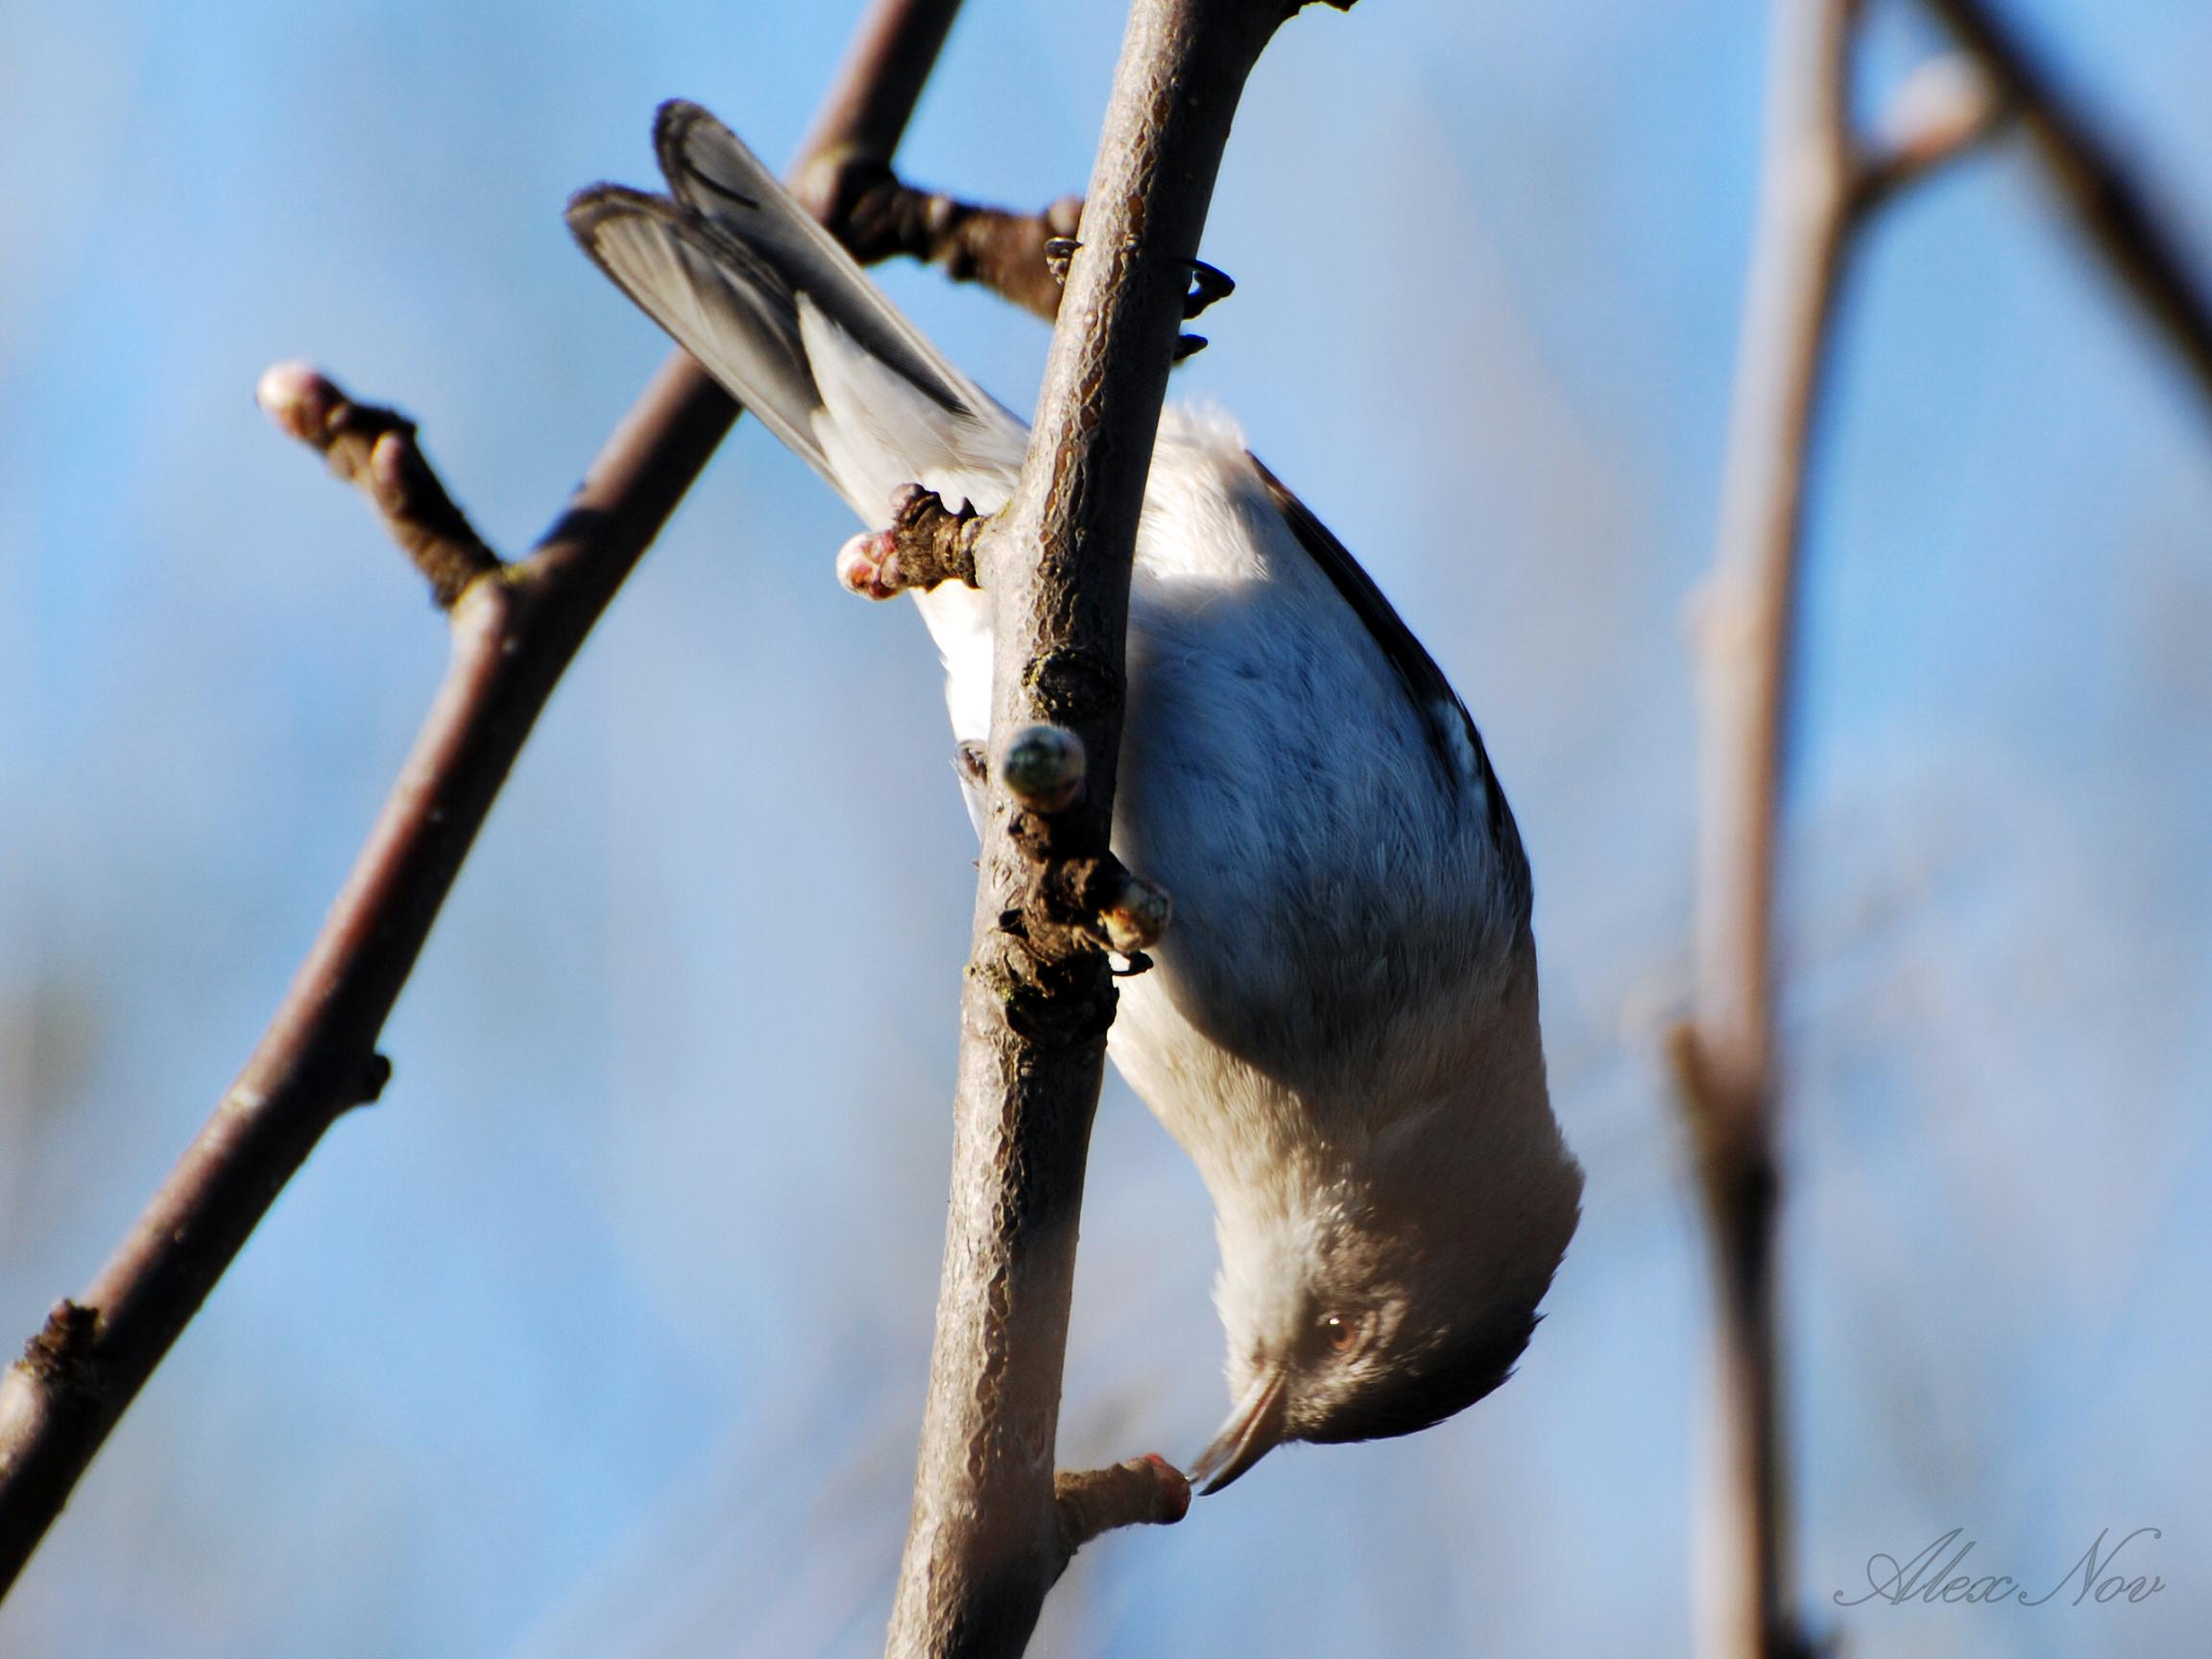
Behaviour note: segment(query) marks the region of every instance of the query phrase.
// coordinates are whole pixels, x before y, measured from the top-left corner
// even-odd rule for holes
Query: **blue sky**
[[[751,425],[730,442],[556,696],[387,1031],[395,1086],[325,1142],[132,1413],[0,1618],[0,1655],[864,1653],[880,1645],[926,1368],[972,849],[922,628],[830,580],[846,510]],[[0,15],[0,1316],[26,1334],[116,1238],[250,1049],[391,781],[444,662],[440,621],[366,513],[253,409],[259,370],[293,355],[416,416],[446,481],[501,548],[526,546],[660,357],[661,343],[567,243],[560,204],[596,178],[649,183],[653,105],[698,98],[773,158],[795,149],[855,8],[30,5]],[[2137,1609],[1858,1609],[1838,1619],[1880,1653],[2166,1654],[2206,1622],[2212,1049],[2212,419],[2007,146],[1920,189],[1871,231],[1851,273],[1812,502],[1785,901],[1791,1372],[1807,1604],[1958,1525],[2025,1575],[2063,1572],[2100,1528],[2157,1525],[2165,1591]],[[1367,565],[1466,694],[1509,790],[1534,862],[1553,1093],[1591,1178],[1584,1227],[1517,1381],[1461,1420],[1411,1441],[1286,1454],[1180,1527],[1103,1541],[1054,1593],[1040,1653],[1689,1651],[1703,1264],[1656,1036],[1683,998],[1694,746],[1683,608],[1707,564],[1755,180],[1767,14],[1752,4],[1367,5],[1301,15],[1261,65],[1223,171],[1205,252],[1239,281],[1175,395],[1216,401]],[[1068,1462],[1195,1451],[1223,1410],[1204,1193],[1172,1143],[1112,1084],[1096,1135],[1062,1435]],[[973,0],[902,156],[913,177],[982,198],[1039,204],[1085,179],[1122,10]],[[2015,1],[2212,267],[2212,15],[2186,0]],[[1032,402],[1044,327],[920,271],[885,282],[950,354],[1015,408]],[[1930,39],[1901,0],[1872,0],[1869,103]]]

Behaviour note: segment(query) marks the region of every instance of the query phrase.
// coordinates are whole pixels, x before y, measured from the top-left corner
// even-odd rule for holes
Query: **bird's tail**
[[[671,100],[657,114],[655,147],[672,194],[664,198],[603,183],[572,197],[565,219],[583,249],[620,287],[781,440],[828,480],[871,525],[884,523],[890,494],[902,483],[916,482],[990,513],[1002,505],[1022,455],[1023,424],[948,362],[729,130],[697,105]]]

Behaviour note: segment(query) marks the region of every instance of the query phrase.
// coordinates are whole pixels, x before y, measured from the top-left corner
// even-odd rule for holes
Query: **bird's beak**
[[[1287,1403],[1286,1382],[1281,1369],[1269,1369],[1254,1382],[1214,1439],[1192,1464],[1189,1475],[1193,1481],[1204,1481],[1202,1495],[1211,1495],[1228,1486],[1281,1442]]]

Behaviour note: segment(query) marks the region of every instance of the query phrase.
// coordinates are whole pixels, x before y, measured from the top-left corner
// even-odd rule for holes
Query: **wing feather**
[[[1300,542],[1359,619],[1391,666],[1431,734],[1432,754],[1448,790],[1458,798],[1472,793],[1485,813],[1490,838],[1499,851],[1519,917],[1526,921],[1532,899],[1532,879],[1517,827],[1476,724],[1446,676],[1349,550],[1257,457],[1250,457],[1271,499]]]

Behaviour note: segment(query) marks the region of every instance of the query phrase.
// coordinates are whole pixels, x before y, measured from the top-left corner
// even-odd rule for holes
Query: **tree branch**
[[[1777,818],[1795,580],[1809,446],[1848,235],[1860,165],[1847,123],[1853,0],[1777,0],[1761,206],[1736,379],[1715,567],[1699,606],[1701,759],[1693,1018],[1671,1040],[1680,1098],[1698,1157],[1716,1291],[1714,1450],[1702,1540],[1701,1650],[1717,1659],[1774,1659],[1805,1651],[1785,1594],[1790,1536],[1780,1430],[1773,1225],[1776,1203],[1771,947]]]
[[[886,163],[854,159],[841,169],[830,190],[829,223],[858,261],[871,264],[902,254],[941,267],[953,280],[977,282],[1049,322],[1056,316],[1062,293],[1047,246],[1075,234],[1084,204],[1079,196],[1063,197],[1037,213],[1022,213],[959,201],[944,193],[925,191],[902,181]]]
[[[502,567],[445,498],[398,417],[326,400],[340,396],[320,377],[283,371],[271,388],[276,413],[360,482],[451,612],[452,656],[446,678],[397,781],[308,956],[246,1068],[108,1262],[78,1299],[62,1303],[0,1382],[0,1595],[12,1584],[103,1441],[323,1133],[349,1107],[373,1098],[390,1070],[373,1046],[467,854],[537,716],[595,621],[732,424],[736,405],[682,352],[672,355],[607,443],[558,521],[526,561]],[[958,0],[876,0],[823,112],[803,173],[825,152],[886,156],[907,120]]]
[[[387,530],[429,582],[436,604],[449,613],[470,581],[506,568],[454,504],[417,445],[415,423],[388,408],[357,404],[309,365],[286,362],[266,371],[256,390],[257,402],[282,431],[323,453],[335,475],[358,488],[377,512]]]
[[[948,1236],[913,1511],[888,1643],[893,1656],[1020,1653],[1065,1556],[1055,1517],[1053,1456],[1084,1165],[1115,997],[1106,955],[1077,929],[1038,929],[1027,901],[1038,863],[1106,856],[1119,745],[1130,563],[1158,417],[1205,216],[1236,105],[1251,66],[1287,9],[1280,0],[1135,0],[1024,466],[1012,501],[976,548],[995,620],[994,757],[972,950],[965,990]],[[1008,736],[1037,723],[1072,731],[1090,760],[1084,788],[1061,812],[1042,813],[1015,799],[1002,777]]]
[[[1929,7],[1983,66],[2003,100],[2016,109],[2059,197],[2108,266],[2148,312],[2206,397],[2212,400],[2212,299],[2173,233],[2162,224],[2146,195],[2084,114],[2072,106],[2032,53],[1986,0],[1925,0]]]
[[[1188,1513],[1192,1492],[1187,1478],[1156,1455],[1133,1458],[1104,1470],[1059,1474],[1054,1480],[1055,1551],[1059,1560],[1054,1578],[1080,1547],[1107,1531],[1128,1526],[1174,1524]]]
[[[1081,196],[1064,196],[1034,214],[966,203],[943,193],[924,191],[900,180],[887,164],[855,158],[818,179],[830,228],[861,263],[877,263],[902,255],[940,266],[953,281],[974,281],[1050,322],[1056,317],[1084,205]],[[1235,281],[1215,267],[1193,260],[1184,314],[1188,321],[1235,291]],[[1180,336],[1172,360],[1179,363],[1207,346],[1203,336]]]
[[[1928,176],[1994,138],[2005,127],[2011,109],[1975,60],[1964,53],[1949,53],[1924,62],[1902,83],[1884,113],[1873,144],[1856,167],[1851,207],[1858,216],[1871,213]]]
[[[1671,1035],[1671,1059],[1698,1160],[1717,1288],[1715,1461],[1709,1494],[1702,1616],[1707,1653],[1767,1659],[1809,1651],[1786,1591],[1791,1530],[1781,1428],[1774,1231],[1780,1194],[1774,1078],[1773,933],[1777,830],[1790,683],[1796,567],[1814,423],[1844,266],[1858,229],[1900,190],[1980,143],[2009,116],[2027,124],[2062,197],[2207,391],[2212,393],[2212,309],[2137,190],[1982,0],[1928,0],[1977,67],[1972,76],[1940,60],[1908,83],[1870,155],[1854,139],[1849,115],[1857,0],[1778,0],[1762,204],[1736,383],[1716,565],[1699,608],[1702,745],[1694,1017]]]

